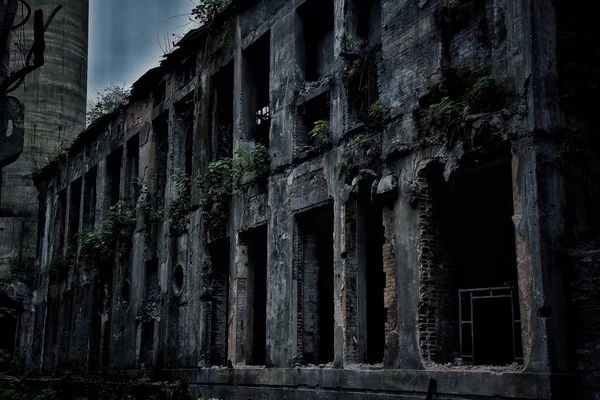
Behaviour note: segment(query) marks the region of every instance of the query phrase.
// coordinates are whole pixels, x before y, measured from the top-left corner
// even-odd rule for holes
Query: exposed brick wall
[[[318,314],[319,298],[318,284],[319,276],[319,264],[316,256],[317,238],[315,232],[303,232],[302,238],[303,256],[302,293],[302,305],[303,323],[302,328],[303,358],[305,362],[314,363],[318,357],[319,343],[319,336],[318,332],[319,326],[319,312]]]
[[[357,201],[349,201],[344,204],[344,251],[343,258],[345,278],[342,308],[346,328],[345,333],[345,356],[347,362],[359,362],[357,342],[354,338],[358,338],[358,315],[357,288],[358,260],[356,256],[357,250]]]
[[[445,242],[442,217],[444,210],[445,202],[443,197],[444,183],[440,171],[430,170],[417,180],[421,190],[419,206],[419,232],[420,236],[418,248],[420,267],[420,279],[418,319],[419,342],[423,358],[428,361],[443,363],[452,361],[452,355],[458,348],[457,293],[455,289],[454,279],[455,271],[448,259]]]
[[[385,277],[384,300],[384,306],[387,311],[387,318],[385,326],[385,333],[386,337],[397,328],[397,305],[396,282],[396,258],[394,242],[395,238],[395,233],[394,214],[393,209],[386,207],[383,210],[384,239],[383,252],[383,266]]]
[[[211,346],[212,352],[211,359],[211,363],[224,365],[226,363],[227,351],[226,353],[227,343],[227,292],[227,275],[221,271],[216,271],[212,285],[212,299],[211,322]]]

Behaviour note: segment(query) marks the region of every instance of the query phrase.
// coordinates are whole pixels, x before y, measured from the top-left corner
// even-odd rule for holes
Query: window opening
[[[212,80],[213,86],[212,111],[212,129],[213,147],[214,151],[213,158],[216,159],[231,157],[233,150],[233,120],[234,74],[233,63],[230,62],[213,76]]]
[[[245,246],[247,250],[248,263],[247,286],[247,303],[248,307],[247,312],[246,342],[248,346],[249,353],[245,362],[250,365],[264,365],[266,362],[266,331],[267,285],[267,227],[263,226],[249,230],[240,235],[242,246]]]
[[[226,238],[209,244],[208,250],[210,257],[212,272],[212,279],[211,296],[212,300],[211,319],[211,364],[216,365],[226,365],[228,357],[227,346],[228,348],[228,321],[229,309],[228,304],[229,282],[230,254],[230,239]]]
[[[166,112],[153,121],[153,127],[155,135],[156,157],[156,199],[157,209],[159,210],[164,208],[165,196],[165,192],[167,180],[168,157],[169,149],[168,122],[168,116]]]
[[[136,201],[139,195],[139,184],[138,180],[139,170],[139,135],[136,135],[127,142],[127,154],[126,177],[124,188],[126,192],[126,198],[130,200]]]
[[[84,206],[84,214],[83,223],[85,228],[93,228],[95,224],[96,198],[96,189],[97,173],[97,169],[98,168],[94,167],[86,173],[85,178]]]
[[[244,91],[244,95],[245,99],[244,104],[246,117],[244,122],[247,138],[268,147],[271,121],[270,108],[270,30],[263,35],[244,51],[244,68],[245,72]]]
[[[120,192],[122,157],[123,152],[121,147],[107,156],[107,188],[111,206],[117,204],[120,199]]]
[[[304,364],[324,364],[334,361],[334,293],[333,252],[333,206],[326,206],[300,214],[296,217],[298,248],[296,254],[299,285],[298,301],[300,321],[299,344]]]
[[[298,10],[300,21],[299,27],[300,29],[299,36],[304,39],[301,40],[304,57],[304,72],[306,81],[316,81],[325,76],[329,75],[334,56],[334,6],[332,0],[309,0],[302,5]]]

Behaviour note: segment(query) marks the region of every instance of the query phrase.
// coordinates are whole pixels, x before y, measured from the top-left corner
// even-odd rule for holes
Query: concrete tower
[[[45,65],[27,76],[23,85],[11,94],[23,102],[25,109],[25,144],[23,153],[18,161],[3,169],[0,175],[0,277],[9,273],[11,261],[18,257],[33,258],[36,240],[37,194],[31,178],[32,172],[46,164],[61,147],[85,128],[87,93],[88,32],[89,16],[89,0],[27,0],[32,10],[43,9],[45,21],[59,4],[63,6],[46,32]],[[24,27],[13,31],[11,47],[10,69],[14,71],[20,69],[33,41],[33,17]],[[26,9],[20,5],[17,21],[21,21]]]

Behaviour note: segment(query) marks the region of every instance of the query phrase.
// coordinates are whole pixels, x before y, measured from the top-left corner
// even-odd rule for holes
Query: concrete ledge
[[[191,387],[195,387],[205,395],[209,394],[214,397],[248,395],[247,391],[254,393],[253,398],[272,398],[266,393],[271,393],[279,399],[288,392],[302,391],[306,393],[298,398],[336,398],[341,394],[345,394],[360,393],[363,398],[385,398],[392,395],[408,398],[425,399],[431,379],[437,382],[436,398],[442,395],[448,398],[472,398],[547,399],[554,398],[551,390],[553,377],[548,374],[538,374],[523,372],[455,371],[439,370],[365,370],[305,368],[289,369],[273,368],[237,367],[231,369],[219,368],[177,369],[164,371],[169,378],[187,383]],[[125,371],[111,371],[122,377]],[[323,396],[324,392],[330,392],[331,396]]]

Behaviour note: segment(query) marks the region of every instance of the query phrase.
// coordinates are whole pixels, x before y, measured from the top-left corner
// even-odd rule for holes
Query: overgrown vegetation
[[[246,189],[251,183],[264,178],[268,175],[271,161],[268,149],[264,145],[258,144],[254,147],[246,146],[239,146],[234,153],[234,158],[223,158],[209,164],[207,173],[197,178],[198,186],[202,193],[203,212],[210,227],[214,229],[222,228],[229,215],[229,206],[234,189]]]
[[[202,194],[202,198],[203,212],[207,220],[208,225],[213,228],[222,228],[229,214],[229,209],[233,185],[233,162],[231,158],[223,158],[209,164],[206,174],[198,178],[198,184]]]
[[[145,219],[146,223],[151,224],[159,222],[163,216],[163,210],[156,210],[153,206],[150,201],[150,195],[147,186],[143,184],[143,179],[136,179],[133,183],[134,187],[136,187],[139,192],[139,195],[137,200],[136,207],[141,212]]]
[[[329,132],[330,128],[329,122],[324,120],[318,120],[314,122],[314,126],[313,128],[309,133],[310,137],[314,139]]]
[[[212,21],[218,15],[231,3],[231,0],[200,0],[198,5],[196,5],[192,11],[192,17],[202,24],[208,23]]]
[[[477,80],[468,93],[468,102],[471,112],[475,113],[496,110],[502,107],[502,105],[504,98],[503,94],[491,76],[483,76]]]
[[[92,264],[95,260],[100,260],[104,261],[114,259],[115,255],[123,256],[128,252],[132,245],[131,240],[135,226],[135,215],[130,205],[123,202],[119,202],[110,208],[106,219],[98,230],[88,229],[80,231],[77,236],[78,243],[80,247],[80,254],[81,262],[88,264]]]
[[[453,100],[449,97],[444,97],[439,103],[431,105],[429,109],[430,109],[432,118],[432,124],[438,128],[442,128],[447,127],[457,122],[461,115],[464,108],[463,105]]]
[[[377,100],[370,106],[368,114],[369,122],[372,124],[378,124],[382,123],[384,118],[387,111],[381,100]]]
[[[436,82],[430,85],[428,93],[421,100],[422,105],[429,104],[428,108],[430,112],[432,126],[442,131],[446,131],[452,134],[463,124],[467,115],[485,112],[493,112],[502,109],[506,100],[504,93],[490,76],[481,76],[475,80],[470,74],[453,70],[448,79],[442,82]],[[463,77],[462,81],[457,78]]]
[[[350,144],[351,148],[357,150],[364,149],[368,149],[370,144],[369,143],[365,135],[361,134],[357,135],[351,139]]]
[[[245,145],[237,148],[234,153],[234,162],[233,167],[235,182],[236,184],[241,185],[243,181],[260,179],[264,177],[268,174],[270,166],[270,157],[268,148],[261,144],[257,144],[256,146],[252,147]]]
[[[104,89],[103,93],[97,93],[97,99],[92,101],[88,105],[88,112],[86,116],[86,120],[88,125],[92,124],[93,122],[102,117],[111,113],[120,107],[127,104],[130,93],[124,86],[112,85]]]
[[[191,210],[190,197],[190,191],[191,177],[181,170],[177,170],[173,175],[174,195],[173,199],[170,204],[168,212],[168,218],[170,229],[172,235],[178,235],[184,230],[187,216]]]

